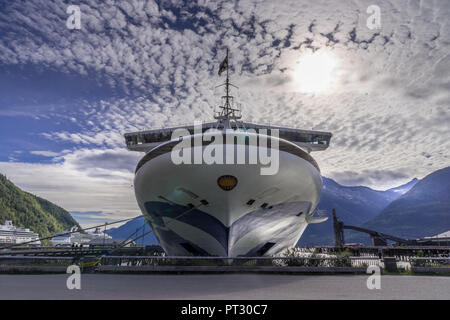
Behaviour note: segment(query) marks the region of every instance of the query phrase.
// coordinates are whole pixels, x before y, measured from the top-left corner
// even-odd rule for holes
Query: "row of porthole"
[[[269,206],[269,208],[267,203],[263,203],[260,207],[263,209],[267,208],[272,210],[273,206]],[[247,203],[247,205],[251,206],[255,201],[254,199],[250,199]],[[300,216],[304,213],[303,212],[304,211],[299,212],[296,216]]]
[[[201,202],[200,203],[205,206],[209,205],[209,202],[207,200],[203,199],[199,201]],[[187,206],[191,208],[194,208],[195,206],[194,204],[190,203],[188,203]]]
[[[263,203],[260,207],[263,209],[267,208],[270,209],[274,206],[269,206],[268,203]],[[254,199],[250,199],[246,204],[250,206],[254,204],[253,203],[256,201]]]

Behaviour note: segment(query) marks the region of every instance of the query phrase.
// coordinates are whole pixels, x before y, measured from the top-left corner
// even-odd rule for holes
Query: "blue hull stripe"
[[[162,202],[151,201],[144,204],[148,214],[153,216],[152,222],[154,222],[161,227],[166,227],[161,217],[168,217],[195,227],[209,234],[217,240],[222,246],[227,253],[228,249],[228,241],[229,229],[214,217],[198,209],[192,209],[186,206],[179,205]]]

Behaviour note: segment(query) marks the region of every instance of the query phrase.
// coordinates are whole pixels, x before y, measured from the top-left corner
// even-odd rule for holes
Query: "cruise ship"
[[[94,242],[101,241],[105,241],[113,238],[102,231],[101,231],[100,227],[95,228],[95,231],[89,232],[82,232],[80,229],[79,231],[77,226],[73,226],[68,232],[57,233],[50,241],[53,246],[69,246],[88,245]]]
[[[12,245],[31,242],[30,245],[39,246],[41,243],[39,239],[39,234],[32,231],[28,228],[15,227],[11,220],[6,220],[4,225],[0,225],[0,246],[8,245]]]
[[[258,124],[242,121],[241,109],[236,107],[231,91],[227,53],[219,68],[219,77],[226,71],[226,78],[220,106],[215,110],[213,122],[129,133],[124,135],[128,150],[145,153],[135,169],[134,187],[137,203],[167,255],[236,256],[272,256],[296,245],[308,224],[322,222],[327,219],[314,214],[321,193],[322,181],[319,166],[309,153],[328,149],[332,134],[328,132],[306,130]]]

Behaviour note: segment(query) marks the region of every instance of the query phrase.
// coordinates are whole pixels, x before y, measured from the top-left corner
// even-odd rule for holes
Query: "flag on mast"
[[[228,51],[227,49],[227,54],[225,58],[222,62],[219,67],[218,75],[220,76],[228,67]]]

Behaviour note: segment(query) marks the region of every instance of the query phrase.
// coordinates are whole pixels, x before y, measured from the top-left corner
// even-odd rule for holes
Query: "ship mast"
[[[241,118],[241,114],[239,109],[234,107],[234,97],[230,95],[230,86],[237,87],[230,83],[229,75],[228,50],[226,56],[226,57],[221,64],[219,68],[219,77],[223,71],[226,71],[226,79],[225,83],[219,86],[225,86],[225,95],[221,97],[223,102],[221,106],[218,106],[221,110],[213,117],[218,120],[218,126],[222,126],[225,128],[231,128],[231,121],[234,121],[237,125],[237,120]]]

